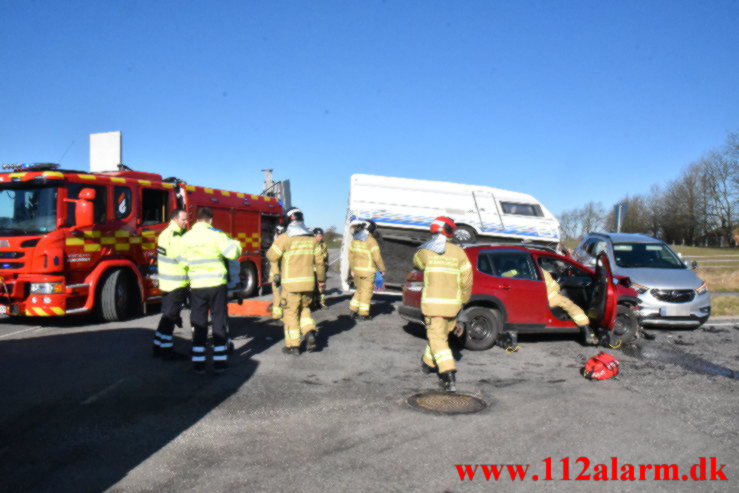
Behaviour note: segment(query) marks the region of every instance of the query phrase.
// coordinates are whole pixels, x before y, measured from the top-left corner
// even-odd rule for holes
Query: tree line
[[[561,235],[564,240],[578,239],[591,231],[617,231],[616,205],[622,204],[621,232],[643,233],[660,238],[669,243],[699,246],[736,246],[739,233],[739,131],[727,135],[725,143],[720,147],[708,152],[698,160],[687,165],[679,177],[663,185],[653,185],[648,193],[625,196],[608,210],[599,202],[589,202],[583,206],[562,212],[559,216]]]

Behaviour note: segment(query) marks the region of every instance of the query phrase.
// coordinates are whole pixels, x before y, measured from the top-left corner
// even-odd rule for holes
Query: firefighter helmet
[[[431,233],[440,233],[448,237],[452,238],[455,228],[456,230],[456,225],[452,219],[444,216],[440,216],[435,219],[431,224],[430,229]]]
[[[284,223],[287,225],[294,221],[304,221],[303,213],[300,209],[296,207],[291,207],[285,214],[285,219]]]
[[[321,228],[314,228],[313,230],[313,234],[316,235],[323,235],[324,233],[323,229]]]

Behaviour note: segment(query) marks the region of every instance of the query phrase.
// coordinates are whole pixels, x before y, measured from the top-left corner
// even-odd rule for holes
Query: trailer
[[[437,181],[357,174],[352,175],[341,256],[341,276],[343,290],[350,289],[349,281],[348,250],[351,239],[350,223],[354,220],[372,220],[377,224],[379,241],[387,269],[385,282],[387,287],[399,289],[412,266],[411,260],[417,247],[428,239],[431,222],[438,216],[452,217],[458,227],[454,237],[457,242],[468,244],[488,241],[532,244],[556,249],[559,244],[559,221],[541,202],[529,194],[483,186]]]
[[[276,197],[224,190],[192,185],[176,178],[163,179],[161,175],[131,170],[123,166],[119,171],[94,173],[60,169],[53,164],[5,165],[10,171],[0,174],[0,314],[15,316],[60,316],[97,311],[105,321],[120,320],[145,311],[147,306],[161,301],[162,294],[158,287],[156,257],[156,238],[168,224],[170,212],[177,207],[187,211],[190,224],[194,223],[199,208],[209,206],[214,212],[214,226],[240,242],[243,250],[239,259],[244,298],[250,296],[267,283],[268,269],[265,254],[282,214],[282,206]]]

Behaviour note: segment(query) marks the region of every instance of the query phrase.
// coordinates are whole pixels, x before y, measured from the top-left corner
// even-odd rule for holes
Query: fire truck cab
[[[240,258],[243,295],[250,296],[266,281],[268,269],[264,254],[269,246],[282,211],[279,201],[273,197],[194,186],[173,178],[164,180],[160,175],[129,170],[101,173],[90,173],[58,169],[56,165],[43,164],[15,166],[11,172],[0,173],[0,313],[15,316],[57,316],[95,311],[108,321],[118,320],[139,314],[150,304],[160,302],[161,296],[156,277],[156,238],[168,224],[170,212],[177,207],[187,210],[192,225],[199,207],[208,206],[214,211],[214,226],[240,242],[243,249]]]

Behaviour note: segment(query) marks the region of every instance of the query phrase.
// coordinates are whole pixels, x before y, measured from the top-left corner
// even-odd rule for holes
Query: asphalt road
[[[356,323],[348,318],[348,298],[335,295],[329,308],[314,314],[320,329],[320,351],[295,357],[281,354],[281,326],[268,319],[242,318],[231,320],[236,346],[229,371],[222,376],[190,374],[187,361],[164,362],[150,357],[150,340],[159,317],[155,315],[121,323],[99,324],[89,319],[31,319],[0,322],[0,396],[0,491],[350,491],[737,491],[739,444],[737,380],[721,372],[739,367],[739,332],[733,322],[723,321],[707,330],[658,332],[656,340],[642,341],[639,349],[612,352],[622,361],[622,375],[610,381],[588,382],[579,374],[579,367],[599,350],[583,346],[572,336],[521,339],[521,350],[510,355],[498,348],[483,352],[457,351],[459,390],[485,399],[489,408],[475,415],[440,416],[412,409],[405,400],[415,393],[436,388],[436,377],[419,372],[419,359],[425,344],[420,329],[404,323],[395,312],[397,298],[377,296],[373,306],[374,320]],[[562,476],[560,459],[570,457],[570,476],[574,479],[583,467],[574,461],[581,456],[591,460],[590,474],[598,463],[667,464],[680,465],[680,476],[701,457],[717,457],[729,482],[544,480],[544,458],[551,457],[555,479]],[[456,464],[519,464],[531,464],[526,480],[485,481],[481,473],[473,480],[460,481]],[[176,330],[176,349],[184,354],[188,351],[189,330]]]

